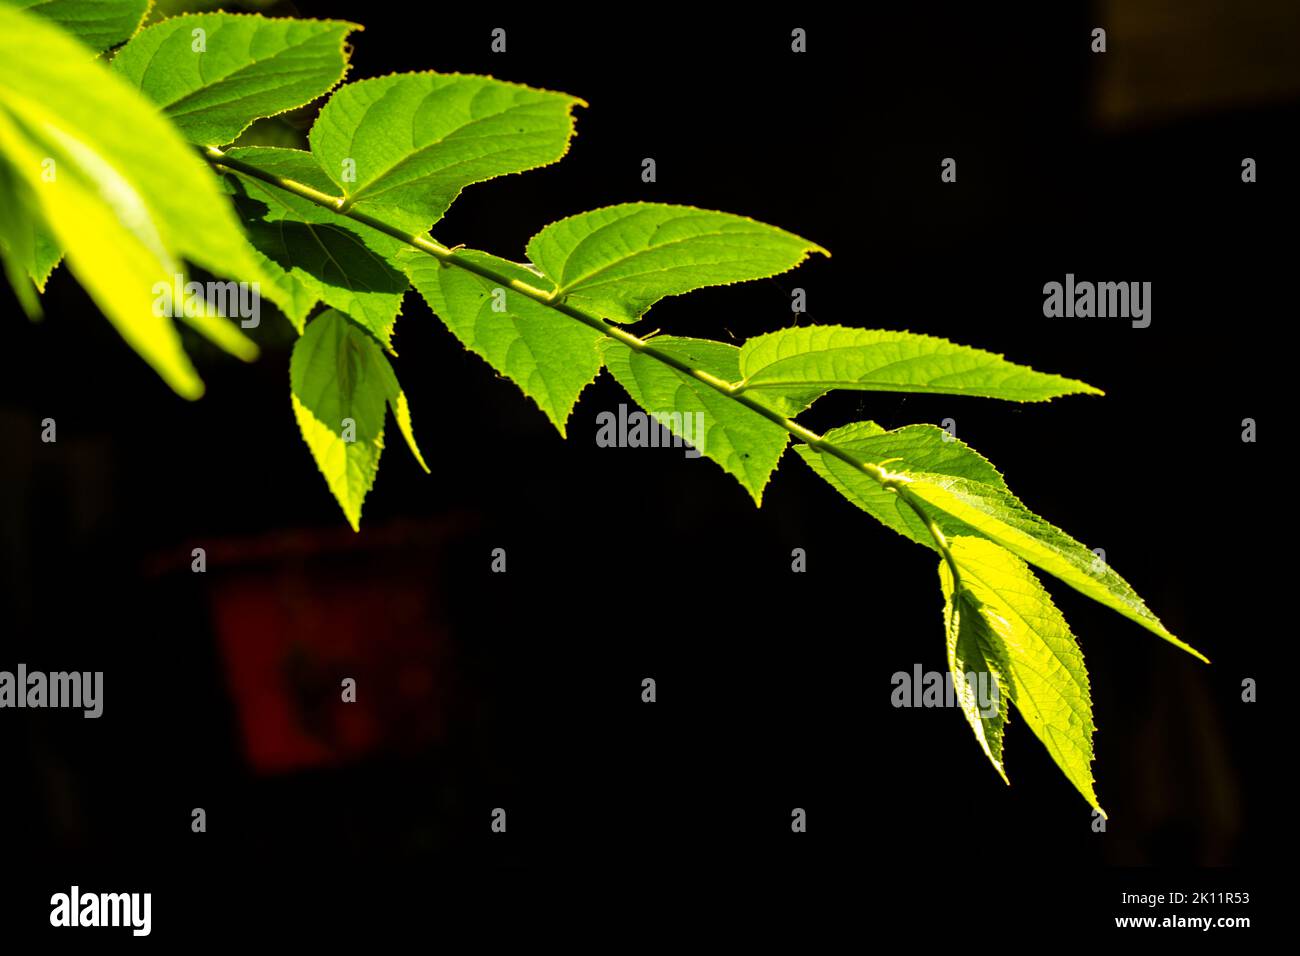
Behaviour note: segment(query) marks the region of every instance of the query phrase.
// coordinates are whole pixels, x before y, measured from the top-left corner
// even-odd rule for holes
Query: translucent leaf
[[[813,252],[828,254],[821,247],[785,231],[742,216],[660,203],[633,203],[602,208],[563,219],[544,228],[527,244],[528,259],[552,280],[565,301],[618,323],[636,320],[660,299],[708,286],[723,285],[777,275],[796,266]]]
[[[394,265],[398,252],[408,247],[394,238],[257,179],[229,174],[223,179],[254,246],[271,261],[269,267],[290,296],[291,306],[285,310],[300,331],[307,312],[319,300],[345,313],[371,331],[386,346],[390,346],[393,329],[409,281]],[[310,152],[278,148],[249,147],[230,149],[226,155],[252,164],[268,172],[324,191],[333,188]]]
[[[33,317],[40,315],[40,307],[32,287],[43,292],[49,276],[61,258],[62,251],[45,223],[35,199],[24,180],[5,157],[0,154],[0,251],[4,256],[7,275],[25,310]]]
[[[0,108],[8,118],[6,153],[39,206],[43,220],[68,254],[70,267],[122,334],[179,393],[194,398],[203,387],[180,349],[173,327],[154,316],[152,288],[158,282],[172,283],[183,258],[217,274],[260,284],[264,272],[216,181],[192,149],[142,96],[57,28],[7,6],[0,6]],[[274,299],[276,289],[261,290]]]
[[[194,143],[217,146],[231,142],[256,119],[272,116],[308,103],[330,91],[342,78],[347,66],[344,38],[358,26],[341,20],[273,19],[255,15],[209,13],[175,17],[147,27],[114,57],[111,68],[157,103],[188,139]]]
[[[23,271],[39,291],[43,292],[49,276],[62,258],[62,251],[41,218],[36,206],[25,195],[17,177],[0,168],[0,246],[7,247],[6,272]],[[149,7],[150,0],[0,0],[51,22],[72,35],[96,53],[102,52],[125,41],[137,31]],[[28,284],[18,281],[16,274],[11,276],[11,283],[29,315],[40,315],[37,298],[30,293]]]
[[[925,506],[944,534],[983,537],[1000,545],[1091,598],[1115,610],[1178,647],[1205,661],[1205,657],[1170,633],[1123,578],[1085,546],[1025,507],[1011,492],[987,460],[933,426],[915,426],[881,434],[873,423],[859,423],[827,432],[823,437],[862,460],[880,466],[904,483]],[[872,478],[835,457],[800,445],[797,452],[848,499],[899,532],[925,544],[926,533],[917,519],[904,513],[906,504]]]
[[[98,156],[69,152],[78,148],[76,141],[41,138],[0,108],[0,148],[12,161],[15,168],[28,177],[27,187],[39,198],[42,216],[67,251],[70,268],[130,346],[136,350],[175,391],[188,398],[199,396],[202,385],[181,346],[179,336],[168,316],[155,314],[153,284],[160,281],[171,285],[173,275],[181,268],[161,242],[144,201],[131,184],[97,162]],[[53,181],[43,182],[36,171],[52,159],[62,170]]]
[[[553,163],[564,155],[573,132],[572,108],[584,104],[578,98],[479,76],[430,73],[398,74],[350,83],[338,88],[323,108],[310,133],[311,150],[335,187],[332,192],[346,197],[348,205],[415,234],[425,233],[444,213],[464,186]]]
[[[126,41],[137,31],[149,8],[151,0],[0,0],[50,21],[76,38],[96,53],[105,51]]]
[[[1004,480],[992,464],[964,443],[934,425],[916,424],[888,431],[868,420],[829,430],[823,437],[853,455],[857,460],[875,463],[890,461],[890,468],[903,467],[928,473],[971,478],[999,488],[1006,488]],[[833,456],[820,454],[808,445],[796,444],[795,451],[822,477],[838,489],[844,496],[887,526],[917,543],[934,548],[933,538],[914,510],[901,498],[861,471]],[[946,534],[970,533],[964,524],[940,514],[936,522]]]
[[[954,592],[952,575],[945,561],[940,563],[941,584],[945,600],[945,627],[947,658],[956,698],[982,749],[1004,781],[1009,782],[1004,766],[1003,743],[1008,716],[1009,702],[1006,674],[1009,670],[1004,647],[996,626],[997,622],[974,593],[964,587]]]
[[[1004,777],[1000,742],[1008,695],[1031,730],[1046,747],[1056,764],[1093,807],[1101,811],[1094,789],[1092,773],[1094,727],[1088,677],[1080,648],[1061,614],[1026,564],[1000,546],[979,538],[957,537],[948,542],[958,570],[959,584],[956,590],[948,563],[940,562],[940,577],[948,608],[950,665],[955,677],[983,666],[994,672],[1001,697],[998,702],[999,716],[985,717],[990,707],[963,708],[983,745],[989,736],[996,736],[998,746],[989,754]]]
[[[374,481],[384,444],[385,408],[390,407],[401,431],[422,469],[429,471],[414,439],[408,402],[380,345],[372,336],[336,310],[327,310],[308,323],[301,337],[295,343],[290,363],[290,382],[293,408],[302,434],[330,488],[354,530],[359,530],[362,504]]]
[[[436,258],[408,249],[400,258],[412,284],[456,337],[529,396],[564,436],[567,421],[582,391],[597,377],[603,362],[599,345],[604,335],[526,296],[463,269],[442,265]],[[509,278],[516,279],[549,292],[550,283],[524,267],[477,251],[458,251],[459,257],[489,266]]]
[[[964,523],[977,535],[997,543],[1084,594],[1115,610],[1180,648],[1203,660],[1203,655],[1171,634],[1125,580],[1091,551],[1061,530],[1030,511],[1010,492],[985,483],[962,478],[916,473],[904,475],[910,491],[931,507]]]
[[[603,343],[604,359],[613,377],[624,387],[639,406],[732,475],[745,487],[757,504],[761,504],[762,493],[789,440],[788,431],[688,375],[610,339]],[[698,339],[661,336],[649,340],[654,347],[688,361],[691,366],[729,382],[737,379],[739,348],[722,343]]]
[[[745,391],[781,398],[788,415],[796,414],[831,389],[932,393],[989,397],[1023,402],[1044,400],[1073,393],[1101,393],[1087,384],[1014,364],[995,354],[955,344],[940,338],[904,332],[860,329],[837,326],[812,326],[786,329],[752,338],[743,344],[739,363]]]

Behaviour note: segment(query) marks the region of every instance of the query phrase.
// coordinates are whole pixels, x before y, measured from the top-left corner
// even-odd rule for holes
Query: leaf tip
[[[1175,636],[1162,625],[1160,625],[1160,629],[1155,632],[1161,637],[1170,643],[1206,664],[1211,664],[1209,658],[1193,647]]]

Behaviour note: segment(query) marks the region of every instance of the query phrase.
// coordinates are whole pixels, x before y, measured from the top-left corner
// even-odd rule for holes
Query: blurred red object
[[[444,524],[376,528],[363,536],[308,532],[213,544],[207,551],[209,593],[215,631],[249,763],[257,772],[280,772],[342,763],[385,751],[409,752],[441,739],[445,731],[449,657],[441,558],[454,528]],[[343,700],[346,679],[355,680],[355,703]]]

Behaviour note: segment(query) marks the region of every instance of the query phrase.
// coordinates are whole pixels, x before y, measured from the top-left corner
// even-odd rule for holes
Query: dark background
[[[752,890],[789,900],[825,898],[862,924],[995,914],[1075,933],[1111,924],[1120,891],[1250,889],[1262,907],[1281,725],[1272,723],[1290,563],[1272,542],[1291,529],[1275,456],[1285,419],[1274,393],[1287,363],[1299,85],[1174,109],[1106,115],[1101,90],[1184,52],[1177,36],[1087,50],[1099,6],[997,16],[936,10],[854,21],[810,9],[725,15],[630,6],[564,16],[412,14],[409,4],[298,3],[300,14],[360,20],[350,78],[421,69],[487,73],[585,97],[572,150],[559,165],[469,188],[433,234],[516,259],[544,223],[600,205],[645,198],[740,212],[806,236],[834,252],[783,277],[662,301],[637,328],[737,340],[792,324],[790,290],[807,289],[809,321],[938,334],[1100,386],[1108,394],[1023,406],[964,398],[841,393],[820,401],[805,422],[818,430],[867,417],[887,427],[955,418],[958,435],[994,461],[1029,506],[1107,556],[1172,630],[1212,659],[1208,667],[1054,581],[1047,582],[1085,651],[1094,700],[1097,791],[1111,818],[1105,833],[1018,716],[1007,733],[1008,789],[987,764],[959,711],[892,708],[892,673],[946,667],[935,557],[858,513],[789,452],[757,511],[733,478],[676,450],[596,448],[595,415],[629,400],[606,375],[582,397],[564,442],[529,401],[460,344],[409,294],[394,344],[431,476],[423,475],[393,433],[358,536],[351,534],[297,432],[287,393],[288,323],[263,319],[263,360],[247,367],[189,342],[209,389],[198,404],[178,400],[120,340],[62,268],[50,286],[44,323],[28,324],[5,291],[5,369],[0,385],[3,668],[104,670],[105,716],[26,710],[1,713],[5,859],[18,862],[9,926],[47,921],[49,894],[69,887],[152,890],[156,933],[255,921],[284,929],[289,896],[314,906],[292,920],[369,921],[354,893],[510,886],[585,920],[591,883],[654,914],[713,898],[752,918]],[[1080,279],[1153,282],[1153,324],[1043,318],[1041,286],[1070,272]],[[1266,71],[1249,40],[1226,54],[1241,72]],[[338,703],[341,677],[359,678],[359,703]],[[1245,677],[1261,681],[1261,704],[1240,702]],[[791,27],[808,29],[809,53],[790,53]],[[207,575],[189,573],[192,547],[208,549]],[[491,808],[507,808],[508,834],[489,832]],[[1242,157],[1258,159],[1259,183],[1240,182]],[[807,809],[808,833],[790,833],[791,807]],[[488,51],[494,26],[508,29],[508,53]],[[508,573],[489,573],[493,547],[507,548]],[[944,156],[958,159],[958,183],[939,182]],[[1259,421],[1260,443],[1240,441],[1242,418]],[[39,442],[42,418],[57,419],[58,443]],[[207,834],[190,832],[191,808],[207,810]],[[640,702],[644,676],[657,679],[658,703]],[[808,573],[790,573],[794,547],[807,549]],[[656,159],[658,182],[641,183],[642,158]],[[1216,74],[1182,63],[1212,92]]]

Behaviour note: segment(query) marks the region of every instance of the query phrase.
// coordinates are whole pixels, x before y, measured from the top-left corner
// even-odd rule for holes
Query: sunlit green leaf
[[[642,409],[732,475],[743,485],[757,504],[761,504],[763,491],[789,440],[789,433],[763,416],[688,375],[611,339],[602,343],[607,368]],[[698,339],[662,336],[651,339],[652,346],[685,361],[692,367],[729,382],[737,379],[739,349],[728,344]]]
[[[902,482],[921,500],[944,534],[977,536],[991,540],[1093,599],[1113,609],[1203,661],[1204,656],[1169,632],[1121,575],[1082,544],[1025,507],[986,460],[955,440],[947,441],[942,430],[919,426],[879,435],[872,423],[860,423],[825,433],[824,438],[854,455],[856,459],[878,465]],[[898,497],[865,473],[832,456],[801,445],[798,453],[850,500],[896,530],[924,543],[923,524],[903,515],[901,500],[888,507],[886,496]]]
[[[478,76],[429,72],[397,74],[349,83],[339,88],[324,106],[310,134],[311,149],[322,169],[351,206],[415,234],[422,234],[438,221],[464,186],[551,163],[563,157],[573,131],[572,109],[584,103],[575,97]]]
[[[527,244],[528,259],[551,280],[564,300],[616,322],[633,322],[660,299],[708,286],[723,285],[772,276],[793,268],[814,252],[826,254],[821,247],[783,230],[738,215],[658,203],[629,203],[582,213],[548,225]]]
[[[370,334],[335,310],[327,310],[308,323],[301,337],[295,343],[290,363],[290,383],[293,408],[301,431],[329,487],[354,530],[359,530],[362,504],[373,484],[384,445],[385,409],[390,407],[401,431],[422,468],[428,470],[412,433],[409,404],[380,345]]]
[[[66,250],[71,270],[126,339],[179,394],[196,398],[203,386],[183,353],[171,322],[154,314],[155,284],[171,284],[185,259],[214,273],[261,285],[264,271],[213,176],[191,148],[142,96],[56,27],[7,6],[0,6],[0,111],[6,118],[3,152],[26,185],[53,237]],[[275,298],[274,287],[261,291]]]
[[[394,238],[257,179],[231,173],[223,181],[232,195],[253,245],[272,262],[269,267],[292,297],[293,305],[285,311],[299,328],[311,306],[320,300],[345,313],[371,331],[386,346],[390,344],[394,326],[409,281],[395,266],[397,252],[408,247]],[[274,148],[251,147],[230,149],[227,155],[253,164],[266,171],[325,191],[333,187],[308,151]]]
[[[462,269],[446,266],[426,254],[410,250],[400,257],[412,283],[431,308],[464,345],[518,385],[564,435],[568,418],[582,391],[595,379],[603,363],[599,345],[603,334],[513,290]],[[505,276],[546,289],[547,281],[522,266],[482,253],[463,250],[457,256],[488,265]]]
[[[905,332],[860,329],[837,326],[808,326],[781,330],[747,340],[741,348],[740,369],[746,392],[781,398],[788,414],[796,414],[826,392],[837,389],[965,395],[1020,401],[1039,401],[1074,393],[1100,393],[1085,383],[1016,365],[995,354],[955,344],[939,338]]]
[[[105,51],[124,42],[136,32],[149,8],[150,0],[0,0],[0,3],[6,3],[47,19],[76,38],[96,53]]]
[[[0,253],[4,258],[7,275],[24,309],[34,318],[41,312],[35,291],[43,291],[49,276],[61,258],[62,251],[53,237],[25,180],[4,156],[0,154]]]
[[[983,666],[996,676],[996,685],[1000,690],[999,715],[987,716],[992,707],[963,708],[982,742],[995,735],[999,744],[990,755],[1004,778],[1000,741],[1008,697],[1058,766],[1093,807],[1100,811],[1092,779],[1094,728],[1088,678],[1081,651],[1062,615],[1026,564],[1000,546],[979,538],[957,537],[947,542],[959,572],[956,588],[947,562],[940,562],[940,576],[948,608],[950,665],[955,675],[977,672]]]
[[[272,116],[307,103],[327,93],[344,75],[347,63],[344,40],[358,26],[337,20],[273,19],[255,15],[212,13],[175,17],[146,28],[116,55],[111,67],[156,103],[191,142],[216,146],[231,142],[256,119]]]

